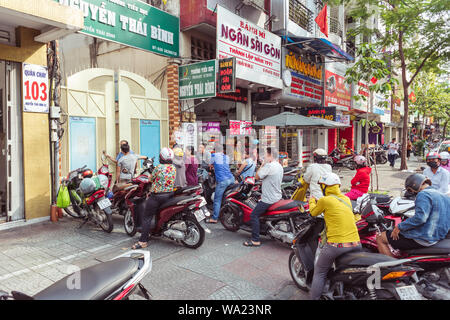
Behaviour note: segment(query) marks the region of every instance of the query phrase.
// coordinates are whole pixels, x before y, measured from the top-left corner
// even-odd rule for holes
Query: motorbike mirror
[[[101,156],[101,160],[103,164],[105,164],[107,159],[105,155],[106,154],[102,154]]]

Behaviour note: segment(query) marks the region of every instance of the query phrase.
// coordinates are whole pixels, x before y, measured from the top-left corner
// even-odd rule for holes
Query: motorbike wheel
[[[203,244],[205,237],[205,232],[203,228],[194,217],[188,217],[184,220],[187,226],[187,235],[185,239],[186,240],[181,240],[184,246],[189,247],[187,248],[195,249],[199,247]]]
[[[377,163],[382,164],[388,163],[387,162],[388,160],[386,156],[382,155],[383,156],[378,156],[377,159]]]
[[[233,231],[231,232],[235,232],[240,229],[239,217],[238,213],[231,207],[228,205],[224,206],[223,206],[220,212],[220,221],[226,230]]]
[[[304,291],[309,291],[309,290],[306,284],[306,276],[302,263],[298,259],[294,252],[291,252],[291,253],[289,257],[289,270],[292,278],[298,288]]]
[[[97,207],[94,209],[97,210],[97,214],[105,216],[102,222],[98,223],[99,225],[105,232],[110,233],[112,232],[114,224],[113,226],[113,223],[112,214],[107,214],[102,210]]]
[[[355,162],[353,161],[349,161],[345,163],[345,167],[351,170],[355,170],[356,169]]]
[[[71,192],[69,192],[69,196],[71,201],[71,203],[68,207],[64,208],[64,211],[69,215],[74,218],[85,218],[87,215],[87,211],[82,207],[81,202],[79,205],[76,201],[71,194]]]
[[[297,189],[290,187],[286,187],[288,188],[282,189],[283,200],[284,199],[291,199],[291,198],[293,194],[296,190]]]
[[[124,218],[124,229],[128,236],[132,237],[136,234],[137,230],[137,226],[135,222],[132,214],[131,209],[128,208],[125,213]]]

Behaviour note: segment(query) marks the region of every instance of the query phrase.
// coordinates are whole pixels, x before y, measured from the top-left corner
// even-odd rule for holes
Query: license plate
[[[401,300],[422,300],[422,296],[419,293],[414,285],[409,285],[411,286],[396,287],[396,290]]]
[[[198,222],[203,221],[201,220],[205,219],[205,214],[202,212],[204,211],[198,210],[194,212],[194,214]]]
[[[200,204],[200,207],[206,206],[207,204],[207,202],[205,198],[203,197],[201,198],[202,200]]]
[[[203,212],[206,217],[212,216],[211,215],[211,214],[209,210],[207,209],[206,205],[200,208]]]
[[[109,199],[105,198],[103,199],[98,201],[97,204],[102,211],[104,209],[111,206],[111,203]]]

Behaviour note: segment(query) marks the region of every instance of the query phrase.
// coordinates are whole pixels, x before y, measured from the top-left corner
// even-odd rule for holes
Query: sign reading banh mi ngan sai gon
[[[218,71],[219,75],[218,86],[218,93],[227,93],[236,91],[236,60],[233,56],[233,58],[227,58],[219,60],[219,66]]]
[[[136,0],[53,0],[63,5],[73,7],[81,10],[84,14],[84,29],[79,32],[96,37],[149,51],[166,56],[173,57],[179,56],[179,18],[140,1]]]
[[[194,99],[210,97],[214,97],[216,94],[216,60],[209,60],[209,61],[185,65],[179,67],[179,99]]]

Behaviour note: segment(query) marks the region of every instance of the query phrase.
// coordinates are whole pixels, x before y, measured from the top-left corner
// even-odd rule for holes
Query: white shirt
[[[423,174],[428,177],[431,181],[432,182],[432,186],[431,187],[436,189],[442,193],[446,194],[449,190],[448,191],[449,186],[448,186],[450,178],[450,173],[445,169],[441,167],[438,167],[438,169],[435,174],[432,171],[430,167],[428,167],[424,170]]]
[[[309,185],[310,195],[316,198],[316,199],[320,199],[323,195],[322,191],[318,182],[318,181],[324,174],[332,172],[332,167],[328,164],[323,164],[315,163],[308,166],[303,178]]]
[[[392,143],[392,142],[388,144],[388,152],[386,153],[391,154],[398,154],[397,149],[398,151],[398,147],[399,148],[397,143]]]
[[[262,179],[262,194],[261,201],[267,204],[272,204],[277,202],[282,199],[281,185],[284,173],[281,164],[275,160],[271,162],[264,164],[264,166],[260,168],[258,172],[258,176]]]

